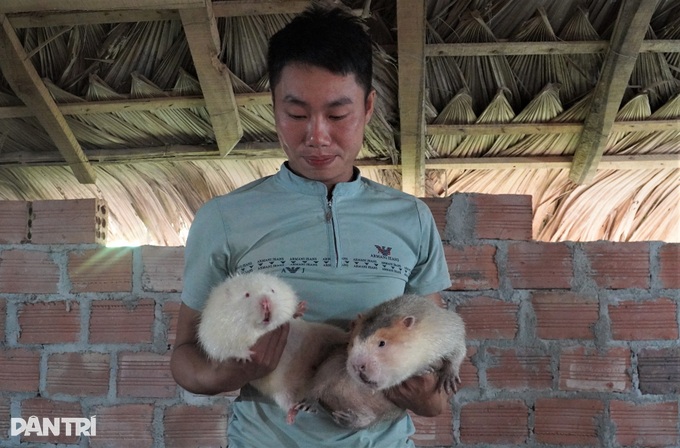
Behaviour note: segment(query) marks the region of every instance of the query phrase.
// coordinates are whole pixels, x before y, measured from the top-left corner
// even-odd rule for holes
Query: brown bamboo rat
[[[296,294],[288,284],[274,275],[263,273],[250,273],[230,277],[213,289],[202,312],[198,330],[199,343],[210,358],[220,362],[229,359],[249,361],[252,353],[250,349],[260,336],[290,321],[290,328],[285,348],[276,369],[269,375],[251,382],[252,386],[271,398],[283,409],[288,412],[287,421],[292,424],[297,412],[293,406],[306,396],[308,387],[316,369],[337,344],[347,346],[348,332],[332,325],[309,322],[297,318],[304,312],[304,302],[299,302]]]
[[[394,419],[405,412],[385,397],[383,391],[399,384],[412,376],[432,372],[438,374],[438,388],[444,388],[448,394],[457,389],[456,381],[460,382],[459,370],[466,353],[464,322],[457,313],[440,308],[425,296],[404,295],[378,305],[364,315],[359,315],[352,325],[348,350],[336,349],[320,367],[315,377],[308,398],[297,405],[297,410],[313,410],[318,406],[327,410],[338,424],[356,429],[370,426],[380,421]]]

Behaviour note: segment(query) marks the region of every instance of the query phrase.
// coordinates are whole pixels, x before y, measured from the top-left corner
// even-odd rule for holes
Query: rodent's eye
[[[384,347],[386,345],[386,341],[382,340],[380,340],[378,346],[380,347]]]
[[[246,292],[245,294],[245,298],[249,298],[250,297],[250,293]]]

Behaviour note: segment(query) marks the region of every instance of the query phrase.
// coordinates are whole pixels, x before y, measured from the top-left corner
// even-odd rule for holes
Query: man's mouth
[[[332,155],[327,156],[323,156],[307,157],[305,159],[307,163],[311,166],[319,168],[320,167],[324,167],[331,164],[335,159],[336,156]]]

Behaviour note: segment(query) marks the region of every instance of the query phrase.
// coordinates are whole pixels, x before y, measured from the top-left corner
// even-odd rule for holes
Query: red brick
[[[537,336],[542,339],[594,339],[594,327],[599,317],[599,305],[596,297],[586,297],[575,293],[563,291],[554,292],[535,292],[532,296],[532,303],[536,317],[536,324]]]
[[[43,344],[77,342],[80,336],[80,304],[75,301],[57,301],[51,302],[26,303],[18,309],[18,316],[20,331],[19,342],[23,344]]]
[[[616,439],[619,445],[626,446],[663,447],[680,445],[680,437],[678,431],[678,402],[667,402],[638,404],[615,400],[610,403],[610,417],[616,428]]]
[[[532,207],[532,197],[528,195],[509,195],[469,194],[469,200],[474,212],[475,229],[474,236],[479,239],[517,240],[526,241],[532,239],[533,212]]]
[[[486,368],[488,385],[497,389],[550,389],[552,385],[551,359],[549,355],[533,350],[488,348],[487,352],[491,358],[490,366]]]
[[[34,201],[32,205],[32,221],[30,229],[32,242],[39,244],[68,244],[91,243],[105,244],[108,215],[107,208],[104,202],[98,199],[77,199],[75,200],[56,200]]]
[[[420,198],[428,207],[432,214],[441,238],[443,239],[447,221],[448,210],[451,205],[452,200],[451,197],[442,198],[436,197],[424,197]]]
[[[528,242],[517,242],[508,244],[507,277],[514,289],[534,289],[569,288],[573,277],[572,256],[570,248],[566,244],[560,243]]]
[[[117,388],[119,397],[141,397],[162,398],[175,397],[177,386],[171,374],[170,367],[170,354],[161,355],[153,353],[139,352],[141,353],[120,353],[119,358]]]
[[[220,405],[206,407],[186,405],[179,405],[166,408],[163,422],[164,426],[165,448],[191,448],[201,446],[227,446],[227,417],[226,406]]]
[[[39,387],[40,367],[40,353],[23,349],[5,349],[0,351],[0,384],[3,392],[37,392]]]
[[[587,349],[583,347],[571,347],[563,350],[560,359],[560,390],[617,392],[629,391],[632,385],[629,373],[631,365],[629,348],[620,347],[609,348],[605,353],[601,353],[595,349]]]
[[[136,344],[153,342],[155,304],[153,300],[148,299],[135,302],[117,300],[100,300],[92,302],[89,329],[89,343],[125,343]]]
[[[667,348],[657,349],[649,348],[641,350],[638,356],[638,363],[639,385],[640,391],[644,394],[680,394],[680,347]]]
[[[446,410],[439,415],[434,417],[423,417],[410,413],[415,426],[416,432],[411,438],[418,447],[441,446],[453,446],[454,443],[452,422],[453,418],[451,408],[447,406]]]
[[[667,298],[661,298],[654,300],[647,300],[639,302],[627,301],[609,305],[609,313],[611,325],[612,338],[616,340],[675,340],[679,337],[676,317],[677,307],[675,302]]]
[[[147,291],[174,292],[181,291],[183,286],[184,251],[184,247],[169,247],[143,246],[142,251],[143,268],[142,277],[142,281],[143,289]]]
[[[452,284],[450,289],[455,290],[473,290],[494,289],[498,289],[498,272],[494,258],[496,251],[495,246],[466,246],[461,248],[445,245],[444,250]]]
[[[514,303],[510,303],[499,300],[486,297],[477,297],[462,304],[457,307],[457,311],[464,320],[466,327],[466,336],[468,340],[503,339],[513,339],[518,331],[517,315],[519,308],[518,304]]]
[[[167,302],[163,304],[163,318],[166,323],[167,321],[167,340],[168,348],[174,345],[176,337],[179,312],[181,306],[181,302]]]
[[[538,398],[535,405],[535,434],[536,442],[540,443],[562,445],[578,445],[599,446],[597,430],[597,420],[601,418],[604,411],[604,404],[598,400],[580,399],[546,398]]]
[[[80,403],[72,402],[57,401],[40,398],[35,398],[22,401],[21,417],[26,420],[32,416],[37,416],[41,426],[44,418],[54,421],[55,418],[75,418],[90,417],[83,414]],[[31,434],[27,436],[22,436],[21,439],[25,441],[58,444],[76,444],[82,437],[74,435],[74,426],[69,424],[72,432],[70,436],[66,434],[66,424],[61,422],[59,435],[54,435],[50,432],[47,436],[37,436],[37,434]]]
[[[676,289],[680,289],[680,243],[674,243],[672,244],[664,244],[659,250],[659,262],[660,266],[659,275],[661,283],[663,288]]]
[[[153,438],[153,404],[126,404],[112,407],[99,407],[92,413],[97,415],[97,436],[90,439],[90,448],[137,448],[152,447],[154,443]]]
[[[73,252],[69,254],[68,270],[73,292],[130,292],[132,288],[132,248],[104,248],[80,252]]]
[[[53,261],[50,254],[45,252],[17,250],[8,250],[2,252],[0,259],[0,292],[5,293],[56,293],[59,281],[59,268]]]
[[[599,287],[611,289],[640,288],[649,288],[650,280],[649,243],[643,242],[620,243],[619,242],[602,242],[583,243],[583,249],[589,260],[593,279]]]
[[[478,373],[478,369],[470,360],[475,356],[477,352],[477,348],[475,347],[468,346],[466,356],[461,366],[460,370],[460,374],[461,384],[458,386],[461,388],[471,388],[475,389],[479,387]]]
[[[460,427],[461,443],[466,444],[478,444],[482,443],[493,444],[525,444],[528,434],[528,410],[522,401],[490,401],[488,402],[473,402],[462,405],[460,420]]]
[[[16,244],[28,242],[28,230],[30,202],[20,201],[0,201],[0,244]]]
[[[110,358],[108,354],[89,352],[91,353],[63,353],[50,355],[48,359],[47,382],[47,391],[51,394],[65,394],[81,396],[102,396],[107,394],[109,386]]]
[[[9,397],[0,396],[0,441],[7,439],[9,435],[11,414],[10,413],[10,401]]]

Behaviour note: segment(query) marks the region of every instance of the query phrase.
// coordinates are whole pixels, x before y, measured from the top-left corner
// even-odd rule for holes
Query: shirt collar
[[[286,187],[302,194],[326,196],[327,192],[326,185],[321,182],[304,178],[292,172],[288,166],[286,161],[281,166],[280,170],[276,175],[277,179]],[[353,167],[353,180],[336,184],[333,193],[333,197],[342,196],[350,196],[357,193],[361,187],[362,183],[362,179],[360,171],[357,167]]]

